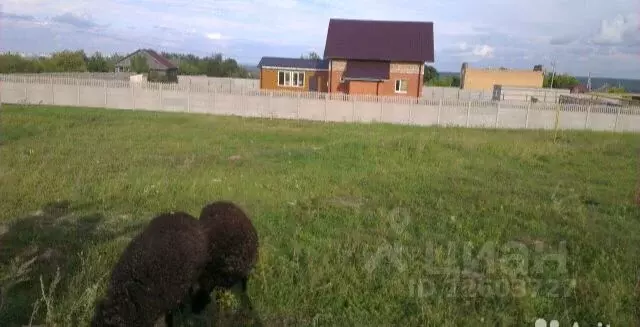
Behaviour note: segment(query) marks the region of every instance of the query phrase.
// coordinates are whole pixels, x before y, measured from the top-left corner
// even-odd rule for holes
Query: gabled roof
[[[303,69],[312,70],[328,70],[328,61],[326,60],[305,59],[297,58],[269,57],[262,57],[257,67],[259,68],[266,67],[289,68]]]
[[[388,21],[372,20],[330,19],[325,47],[324,59],[346,59],[392,61],[429,62],[434,62],[434,35],[432,22]]]
[[[151,49],[139,49],[134,52],[126,56],[116,63],[116,65],[124,60],[141,52],[145,52],[156,61],[167,69],[173,69],[178,68],[178,67],[166,58],[159,54],[155,51]]]

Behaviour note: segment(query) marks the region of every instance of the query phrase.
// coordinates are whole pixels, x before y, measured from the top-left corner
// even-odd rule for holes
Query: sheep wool
[[[240,207],[229,201],[217,201],[208,204],[202,209],[199,220],[208,239],[209,262],[199,280],[200,291],[192,298],[192,311],[196,313],[201,312],[210,300],[209,294],[216,288],[229,289],[238,284],[241,284],[243,299],[249,307],[252,307],[247,295],[247,280],[258,259],[258,235],[249,217]]]
[[[123,252],[112,271],[106,295],[97,305],[92,322],[93,327],[104,326],[130,326],[149,327],[153,326],[164,317],[167,326],[172,326],[172,311],[183,305],[182,301],[190,296],[191,287],[197,284],[197,278],[201,275],[208,258],[208,241],[197,219],[185,212],[161,213],[151,221],[144,231],[134,238]]]

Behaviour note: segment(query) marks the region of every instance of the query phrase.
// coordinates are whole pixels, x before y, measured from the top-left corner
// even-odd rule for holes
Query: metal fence
[[[208,83],[169,84],[113,80],[40,76],[0,75],[0,96],[3,103],[42,104],[123,109],[203,113],[252,117],[262,117],[324,121],[359,122],[382,122],[400,124],[481,127],[499,128],[584,129],[608,131],[640,131],[640,108],[568,104],[536,103],[520,101],[510,101],[439,99],[336,94],[309,92],[277,92],[247,88],[229,88]]]

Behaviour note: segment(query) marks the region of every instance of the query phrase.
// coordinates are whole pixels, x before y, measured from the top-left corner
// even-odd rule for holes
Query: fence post
[[[442,103],[442,98],[440,98],[439,101],[438,109],[437,120],[437,126],[441,125],[440,124],[441,117]]]
[[[614,132],[616,131],[619,120],[619,119],[621,112],[621,108],[623,107],[619,106],[618,107],[618,108],[616,116],[613,130]]]
[[[587,107],[587,113],[586,113],[584,129],[588,129],[588,125],[590,116],[591,108],[591,104],[590,101]]]
[[[325,96],[324,111],[324,116],[323,120],[326,124],[327,120],[327,110],[328,102],[330,94],[331,93],[327,93]]]
[[[105,79],[104,84],[104,105],[106,109],[108,106],[108,89],[107,82]]]
[[[557,136],[557,132],[559,128],[560,110],[560,104],[556,104],[556,110],[555,125],[554,129]]]
[[[210,107],[211,111],[215,111],[217,106],[217,90],[216,88],[212,89],[214,90],[208,89],[208,93],[210,101]],[[212,101],[211,99],[212,97]],[[261,117],[262,119],[262,116]]]
[[[135,92],[135,84],[131,83],[129,84],[131,88],[132,104],[133,108],[131,109],[135,110],[136,109]]]
[[[54,82],[52,77],[49,77],[51,86],[51,93],[52,105],[55,105],[55,91]]]
[[[296,118],[299,122],[300,118],[300,102],[301,94],[299,91],[298,94],[296,106]]]
[[[78,80],[76,80],[77,97],[77,106],[80,106],[80,81]]]
[[[270,92],[269,96],[268,109],[269,115],[271,120],[272,120],[274,115],[273,116],[272,106],[272,102],[273,92]]]
[[[382,100],[381,102],[379,98],[378,100],[380,103],[380,121],[382,124],[383,120],[384,103]]]
[[[30,103],[28,99],[28,85],[29,84],[25,83],[24,90],[25,103],[28,104]]]
[[[525,129],[528,128],[529,122],[529,117],[532,104],[532,101],[529,101],[527,105],[525,121]]]
[[[351,97],[352,107],[352,122],[355,123],[355,116],[356,104],[355,97]]]
[[[161,81],[159,84],[159,91],[160,109],[162,111],[164,111],[164,107],[163,90],[163,84]]]
[[[472,103],[470,99],[468,102],[468,105],[466,119],[466,127],[469,127],[470,119],[470,114]]]
[[[498,128],[499,114],[501,105],[501,101],[498,101],[497,109],[496,111],[495,122],[494,127],[497,128]]]
[[[413,114],[414,102],[412,101],[409,108],[409,125],[413,125],[414,123],[413,118]]]
[[[190,99],[191,87],[191,81],[190,79],[187,89],[187,112],[189,113],[191,110],[191,103]]]

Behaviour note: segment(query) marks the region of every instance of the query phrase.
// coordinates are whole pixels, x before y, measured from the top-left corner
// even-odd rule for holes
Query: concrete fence
[[[260,81],[257,79],[237,78],[219,77],[209,77],[205,75],[178,75],[178,84],[183,85],[194,84],[203,85],[207,85],[220,91],[237,92],[259,90]],[[465,90],[458,87],[447,87],[423,86],[422,98],[430,99],[477,100],[491,100],[493,95],[492,91]],[[26,76],[32,78],[68,78],[114,80],[120,80],[124,81],[129,80],[130,76],[136,75],[135,73],[125,72],[116,73],[112,72],[62,72],[58,73],[20,74],[10,74],[15,77],[20,76]],[[501,100],[525,101],[529,101],[534,92],[539,101],[553,103],[557,102],[558,94],[566,94],[561,90],[553,89],[533,89],[526,92],[509,92],[508,96]]]
[[[11,75],[0,75],[0,95],[2,103],[29,104],[43,104],[124,109],[202,113],[237,116],[343,122],[384,122],[397,124],[455,126],[500,128],[559,129],[584,129],[623,132],[640,132],[640,107],[595,106],[570,104],[566,105],[510,101],[435,99],[396,97],[357,96],[341,94],[286,92],[272,92],[264,90],[220,90],[214,86],[197,83],[193,84],[131,83],[127,81],[41,77],[27,77]]]
[[[534,100],[549,103],[557,103],[561,96],[565,96],[570,94],[570,90],[566,89],[555,89],[535,88],[511,86],[495,85],[494,87],[492,100],[532,101]]]

